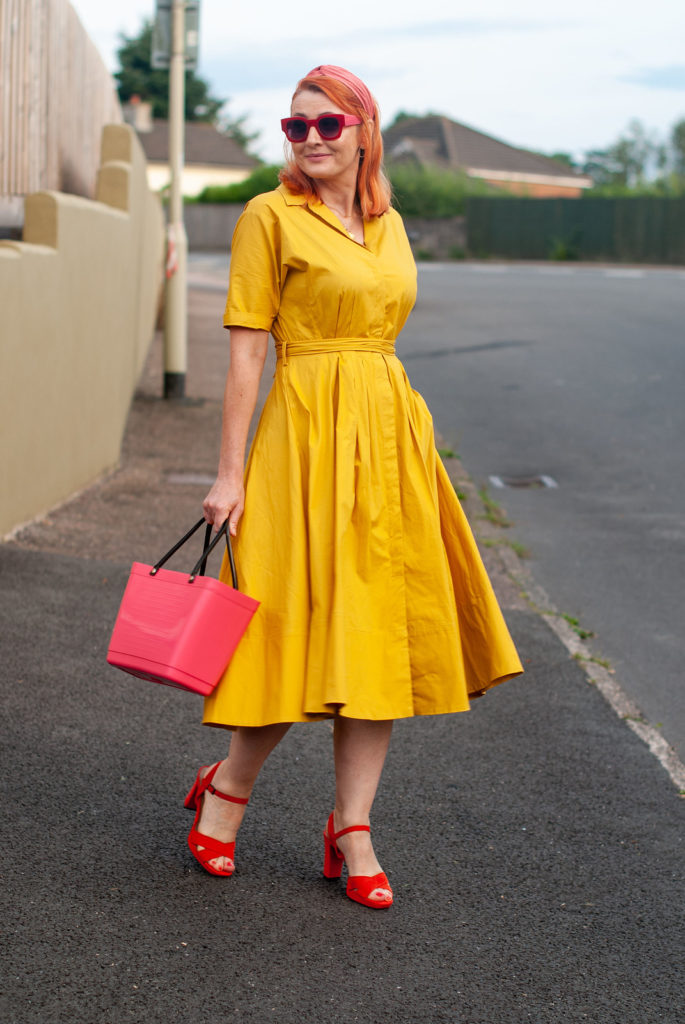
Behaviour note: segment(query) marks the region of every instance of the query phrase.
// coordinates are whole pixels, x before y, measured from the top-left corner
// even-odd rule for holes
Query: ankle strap
[[[340,837],[348,833],[355,832],[370,832],[370,826],[366,825],[354,825],[343,829],[333,835],[332,838],[334,842]]]
[[[224,800],[238,804],[245,805],[249,803],[249,798],[239,798],[224,793],[215,788],[212,782],[213,778],[221,762],[217,762],[207,773],[200,782],[197,796],[200,797],[206,790],[211,794],[219,797]]]
[[[240,798],[226,794],[218,790],[212,783],[206,785],[205,789],[211,794],[227,801],[242,805],[247,805],[249,801],[249,798]]]

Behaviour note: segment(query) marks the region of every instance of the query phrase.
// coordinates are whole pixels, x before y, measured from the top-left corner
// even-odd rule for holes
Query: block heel
[[[211,782],[221,761],[217,763],[202,775],[207,766],[201,766],[194,783],[184,801],[184,808],[196,811],[192,827],[187,839],[189,848],[193,856],[207,872],[216,876],[229,877],[233,874],[235,867],[234,863],[235,841],[226,843],[205,835],[198,831],[197,827],[202,809],[203,799],[206,792],[233,803],[244,805],[248,804],[248,799],[231,796],[216,789]],[[209,863],[220,857],[226,858],[230,863],[230,868],[220,869]]]
[[[346,895],[352,900],[373,909],[385,909],[391,906],[393,902],[392,890],[384,871],[372,876],[348,876]],[[334,816],[332,812],[323,833],[324,841],[324,858],[323,873],[326,878],[336,879],[341,876],[344,859],[344,855],[337,846],[337,839],[348,833],[357,831],[370,832],[370,827],[365,825],[350,826],[336,833],[334,829]],[[377,889],[386,889],[391,895],[380,897],[370,896]]]

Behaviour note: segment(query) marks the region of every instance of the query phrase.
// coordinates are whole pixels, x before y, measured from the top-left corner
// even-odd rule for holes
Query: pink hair
[[[391,188],[383,170],[383,146],[378,105],[374,102],[374,116],[370,116],[360,96],[343,80],[317,74],[312,77],[307,76],[298,82],[293,98],[304,89],[322,92],[345,112],[359,117],[361,122],[360,143],[362,154],[360,161],[357,180],[357,194],[363,217],[367,219],[386,213],[390,206]],[[286,142],[286,163],[278,178],[293,192],[309,199],[318,196],[316,181],[300,169],[295,162],[290,148]]]

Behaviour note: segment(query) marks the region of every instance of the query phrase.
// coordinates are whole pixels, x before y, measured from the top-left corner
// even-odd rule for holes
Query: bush
[[[393,203],[404,217],[416,216],[434,219],[464,214],[466,196],[481,195],[498,195],[498,191],[483,182],[455,172],[420,168],[413,165],[391,165],[388,170],[393,192]],[[219,185],[207,186],[200,192],[195,201],[201,203],[245,203],[257,195],[275,189],[278,184],[279,165],[265,165],[258,168],[244,181],[223,186]]]
[[[394,204],[403,217],[421,217],[433,219],[462,215],[465,211],[466,196],[497,194],[497,191],[482,181],[470,178],[464,174],[455,172],[420,168],[414,165],[390,164],[387,170],[392,186]]]
[[[208,186],[204,188],[197,197],[197,202],[204,203],[245,203],[257,195],[270,191],[277,187],[280,165],[265,165],[258,168],[247,178],[240,182],[227,185]]]
[[[685,195],[685,178],[674,173],[652,181],[644,182],[631,186],[619,183],[599,185],[587,190],[583,190],[582,198],[644,198],[648,197],[665,198],[679,198]]]
[[[563,261],[578,260],[580,256],[579,252],[580,234],[574,231],[570,238],[552,238],[548,253],[549,260]]]

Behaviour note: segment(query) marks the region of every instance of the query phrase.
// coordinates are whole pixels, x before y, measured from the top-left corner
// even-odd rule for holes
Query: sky
[[[280,163],[284,149],[279,119],[287,115],[294,85],[309,69],[324,62],[346,66],[365,81],[379,102],[384,126],[399,112],[438,112],[513,145],[550,153],[564,151],[579,157],[588,150],[610,145],[635,117],[662,142],[675,122],[685,118],[685,0],[573,0],[565,5],[544,0],[461,0],[448,4],[443,0],[347,0],[343,3],[287,6],[274,0],[256,0],[238,5],[225,0],[201,0],[199,75],[208,82],[212,95],[229,100],[227,112],[233,118],[246,114],[248,128],[261,134],[252,149],[266,160]],[[118,69],[116,54],[121,34],[137,35],[144,19],[154,17],[155,0],[70,0],[110,71]]]

